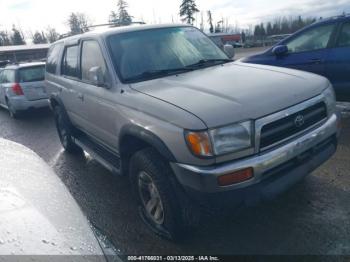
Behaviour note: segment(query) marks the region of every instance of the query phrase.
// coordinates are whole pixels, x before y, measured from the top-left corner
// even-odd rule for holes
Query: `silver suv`
[[[336,111],[333,88],[327,79],[313,74],[287,69],[265,66],[235,63],[205,35],[194,27],[181,25],[163,25],[114,28],[90,32],[58,41],[50,49],[47,61],[46,84],[56,121],[58,133],[64,148],[69,152],[79,152],[83,149],[114,173],[129,176],[133,190],[136,194],[143,220],[157,233],[169,238],[175,238],[181,235],[184,229],[196,224],[202,209],[220,206],[228,209],[242,204],[251,205],[276,196],[290,187],[325,162],[336,152],[339,121]]]
[[[25,63],[9,65],[0,71],[0,105],[8,110],[11,117],[16,118],[20,115],[21,112],[31,109],[47,107],[49,106],[48,99],[44,84],[45,70],[45,63],[41,62],[34,62],[30,63]]]

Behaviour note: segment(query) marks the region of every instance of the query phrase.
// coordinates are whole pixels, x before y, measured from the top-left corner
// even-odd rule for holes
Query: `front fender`
[[[176,162],[176,159],[172,153],[163,141],[156,135],[150,131],[140,126],[139,126],[131,124],[125,126],[121,129],[119,143],[119,148],[121,148],[121,143],[126,136],[133,136],[152,146],[164,157],[171,162]]]

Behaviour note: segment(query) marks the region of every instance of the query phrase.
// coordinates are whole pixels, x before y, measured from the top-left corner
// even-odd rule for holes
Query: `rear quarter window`
[[[65,49],[62,66],[62,75],[75,78],[79,78],[78,62],[78,58],[79,46],[77,45],[73,45],[75,46],[69,46]]]
[[[59,43],[61,44],[56,44],[51,47],[48,53],[47,61],[46,66],[46,71],[49,73],[56,74],[57,66],[59,63],[59,58],[63,44]]]
[[[15,70],[10,69],[8,70],[4,70],[1,74],[1,83],[5,84],[8,83],[14,83],[15,81]]]
[[[43,81],[45,77],[45,67],[43,66],[36,66],[38,67],[33,67],[23,68],[19,70],[19,76],[18,74],[19,81],[20,83],[29,82]]]

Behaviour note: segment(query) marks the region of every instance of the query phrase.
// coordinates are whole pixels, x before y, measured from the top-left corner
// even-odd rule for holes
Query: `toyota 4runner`
[[[235,207],[242,204],[251,205],[273,197],[284,191],[318,167],[333,155],[336,150],[340,119],[337,115],[333,88],[327,78],[295,70],[258,65],[235,63],[203,33],[194,27],[182,25],[162,25],[158,26],[136,26],[102,29],[63,39],[52,45],[49,51],[46,68],[46,87],[50,96],[50,103],[54,113],[59,137],[65,150],[73,153],[85,150],[104,166],[115,173],[129,176],[139,204],[141,217],[157,233],[169,238],[174,238],[185,228],[196,223],[202,208],[214,206]]]

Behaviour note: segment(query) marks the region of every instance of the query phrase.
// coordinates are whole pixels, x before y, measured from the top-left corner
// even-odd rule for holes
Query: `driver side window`
[[[331,36],[335,26],[334,24],[330,24],[326,25],[320,26],[306,31],[301,34],[287,43],[287,45],[289,53],[297,53],[301,52],[312,51],[326,48],[328,45]]]
[[[87,40],[83,42],[82,49],[81,67],[82,73],[82,80],[86,82],[90,82],[91,79],[90,74],[91,70],[95,68],[99,68],[100,71],[103,78],[103,82],[106,83],[108,82],[108,78],[107,67],[101,50],[99,45],[97,41],[91,40]]]

